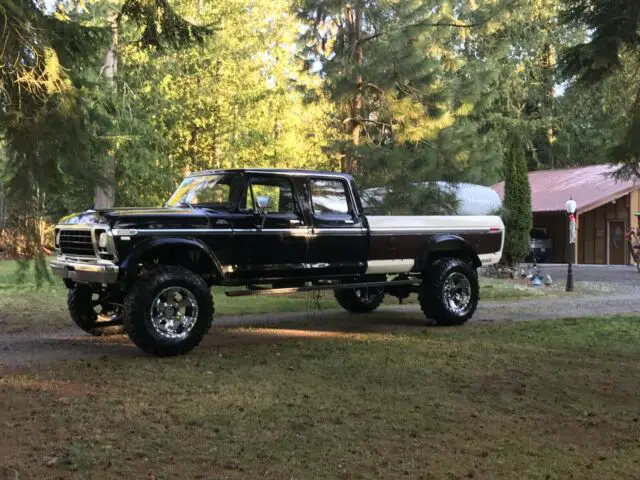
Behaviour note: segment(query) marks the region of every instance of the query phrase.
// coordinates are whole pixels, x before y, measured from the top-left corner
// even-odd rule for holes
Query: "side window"
[[[315,215],[349,215],[349,206],[347,198],[347,193],[345,183],[339,180],[311,179],[310,184],[312,207]]]
[[[246,192],[246,199],[243,203],[247,211],[258,211],[257,203],[259,197],[262,197],[263,203],[267,205],[266,210],[267,213],[292,213],[296,210],[293,192],[291,184],[288,179],[275,177],[253,177],[250,182]]]

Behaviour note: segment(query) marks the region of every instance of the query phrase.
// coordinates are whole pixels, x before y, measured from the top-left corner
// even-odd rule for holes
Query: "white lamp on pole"
[[[566,287],[566,292],[572,292],[574,287],[573,283],[573,262],[574,248],[573,246],[577,240],[575,213],[577,209],[577,204],[571,197],[565,204],[565,210],[566,210],[569,222],[568,239],[568,265]]]

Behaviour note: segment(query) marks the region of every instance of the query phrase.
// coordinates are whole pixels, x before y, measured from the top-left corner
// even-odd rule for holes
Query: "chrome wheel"
[[[108,303],[99,293],[93,293],[91,300],[91,307],[96,316],[96,325],[99,326],[104,324],[114,325],[121,321],[122,310],[119,305]]]
[[[111,302],[110,292],[101,290],[99,291],[93,291],[89,285],[78,284],[68,290],[68,306],[71,318],[76,325],[83,330],[93,336],[103,336],[123,333],[122,322],[123,324],[123,309],[121,304]]]
[[[187,289],[179,286],[173,286],[164,289],[157,295],[151,305],[150,316],[152,325],[158,334],[165,338],[173,340],[182,340],[186,338],[197,322],[199,310],[197,301],[193,293]]]
[[[470,281],[464,274],[457,272],[452,272],[446,279],[444,283],[444,299],[447,306],[451,312],[457,315],[464,315],[468,312],[471,305],[471,298],[472,294]]]

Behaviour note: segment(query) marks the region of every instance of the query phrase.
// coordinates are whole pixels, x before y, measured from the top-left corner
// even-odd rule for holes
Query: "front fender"
[[[123,273],[123,280],[128,284],[134,281],[137,275],[137,267],[141,259],[154,251],[160,252],[164,249],[169,249],[177,247],[185,251],[189,249],[194,249],[200,252],[207,260],[210,265],[211,269],[210,273],[214,275],[219,279],[223,279],[223,274],[220,262],[208,246],[201,240],[194,238],[183,238],[161,237],[146,239],[138,242],[128,255],[124,259],[120,264],[120,268]]]
[[[422,253],[416,262],[417,269],[423,271],[437,258],[448,256],[462,258],[469,258],[473,263],[476,268],[482,265],[473,247],[461,236],[453,234],[440,234],[432,237],[426,244]]]

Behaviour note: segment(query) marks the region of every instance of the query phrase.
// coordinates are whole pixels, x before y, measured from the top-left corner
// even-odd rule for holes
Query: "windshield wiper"
[[[183,208],[198,209],[204,209],[225,211],[229,209],[229,205],[217,204],[209,204],[205,203],[201,204],[193,204],[187,201],[181,201],[173,205],[165,204],[165,207]]]
[[[194,208],[192,204],[189,202],[185,200],[174,204],[175,205],[171,205],[167,202],[165,205],[165,207],[171,208],[172,207],[183,208],[187,207],[191,209],[193,209]]]

